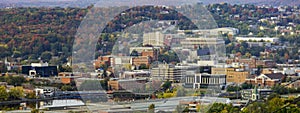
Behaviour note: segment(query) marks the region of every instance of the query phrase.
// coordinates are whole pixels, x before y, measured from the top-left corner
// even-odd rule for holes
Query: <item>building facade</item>
[[[57,66],[22,66],[22,74],[24,74],[28,75],[33,78],[38,77],[47,77],[56,76],[58,75],[58,71]]]
[[[221,46],[225,44],[224,40],[217,38],[210,38],[200,37],[198,38],[185,38],[185,39],[181,41],[181,44],[183,48],[194,49],[198,49],[200,47],[210,47],[208,48],[213,49],[212,47],[216,48],[219,47],[223,47]]]
[[[239,41],[247,41],[252,42],[250,41],[263,42],[269,42],[274,43],[279,42],[279,38],[275,38],[265,37],[236,37],[236,40]]]
[[[300,86],[300,80],[297,80],[293,82],[286,85],[286,87],[290,88],[294,88],[298,89]]]
[[[158,47],[156,46],[163,47],[165,45],[164,42],[164,34],[160,32],[152,32],[150,33],[145,33],[143,36],[143,43],[144,47],[146,45],[150,45],[154,46]]]
[[[234,68],[226,68],[226,79],[227,83],[232,83],[241,84],[245,82],[249,75],[249,71],[246,71],[242,69]]]
[[[97,69],[101,67],[103,65],[107,66],[111,66],[111,64],[113,60],[114,59],[110,56],[102,56],[98,57],[98,58],[94,63],[95,68]]]
[[[273,90],[269,89],[261,89],[255,88],[253,89],[246,89],[241,91],[242,99],[246,100],[250,100],[255,101],[255,100],[264,99],[268,97],[269,95],[273,93]]]
[[[155,67],[151,69],[151,74],[152,78],[157,79],[161,79],[166,81],[168,80],[172,82],[178,82],[182,81],[183,77],[183,75],[182,68],[175,67],[174,65],[165,64],[162,64],[158,65],[158,67]]]
[[[256,85],[264,87],[266,86],[267,87],[271,87],[277,85],[275,84],[280,84],[285,77],[282,73],[272,73],[270,74],[262,74],[258,76],[257,76],[254,78],[250,78],[246,79],[246,82],[253,85]]]
[[[145,84],[147,81],[147,79],[110,79],[112,80],[108,81],[108,86],[110,90],[126,90],[131,91],[135,89],[143,89]]]
[[[226,83],[226,75],[224,74],[216,74],[200,73],[195,73],[197,74],[186,75],[185,77],[185,81],[184,86],[187,88],[191,88],[195,89],[204,88],[210,86],[218,86],[225,85]]]
[[[140,65],[144,64],[148,67],[151,63],[151,58],[148,56],[138,56],[140,57],[135,57],[131,58],[131,64],[136,66],[140,66]]]
[[[242,64],[246,64],[250,67],[248,68],[258,68],[256,67],[261,66],[267,68],[271,68],[275,66],[276,66],[276,62],[272,60],[257,60],[259,59],[252,57],[254,58],[244,59],[237,58],[233,59],[227,59],[226,62],[228,64],[236,63],[237,62]]]
[[[226,68],[223,68],[213,67],[211,73],[214,74],[226,74]]]

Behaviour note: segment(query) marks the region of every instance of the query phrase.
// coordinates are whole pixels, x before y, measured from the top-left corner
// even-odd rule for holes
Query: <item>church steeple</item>
[[[252,100],[256,100],[259,99],[259,94],[257,86],[256,85],[254,89],[252,89]]]

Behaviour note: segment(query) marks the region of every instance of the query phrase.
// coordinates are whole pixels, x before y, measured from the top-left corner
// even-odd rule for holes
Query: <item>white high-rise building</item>
[[[162,46],[166,45],[164,43],[164,34],[160,32],[152,32],[150,33],[145,33],[143,36],[143,45],[147,45],[158,46]]]

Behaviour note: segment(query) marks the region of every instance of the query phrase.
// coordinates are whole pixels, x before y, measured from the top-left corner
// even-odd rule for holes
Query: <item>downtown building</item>
[[[186,38],[183,40],[181,42],[182,47],[188,49],[196,49],[200,47],[207,47],[214,50],[214,48],[224,47],[222,46],[226,43],[225,42],[223,39],[219,38],[212,38],[200,37],[198,38]]]
[[[184,83],[184,87],[189,88],[197,89],[202,88],[206,88],[210,86],[216,86],[221,87],[221,86],[226,84],[226,75],[224,74],[215,74],[201,73],[187,72],[187,75],[185,76]]]
[[[175,65],[165,64],[159,64],[158,67],[151,68],[151,71],[150,69],[152,79],[158,79],[166,81],[177,82],[175,83],[180,82],[181,82],[183,78],[183,69],[180,67],[176,67]]]
[[[145,33],[143,36],[143,44],[144,46],[149,45],[151,45],[157,47],[164,47],[165,43],[164,45],[164,34],[160,32],[152,32],[150,33]]]

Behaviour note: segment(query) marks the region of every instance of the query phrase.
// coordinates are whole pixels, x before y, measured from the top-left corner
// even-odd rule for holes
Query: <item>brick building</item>
[[[147,79],[120,79],[122,80],[117,79],[113,79],[109,81],[108,82],[108,87],[112,90],[130,90],[132,91],[134,89],[143,89],[145,84],[147,81]]]
[[[273,73],[269,74],[262,74],[253,78],[250,78],[246,79],[246,82],[250,84],[257,85],[259,85],[263,87],[265,86],[272,87],[270,86],[275,86],[276,84],[280,84],[285,77],[282,73]]]
[[[256,63],[257,66],[262,66],[266,68],[272,68],[276,66],[276,62],[275,62],[272,60],[257,60]]]
[[[157,60],[157,56],[158,50],[161,48],[149,47],[131,47],[130,49],[130,53],[133,53],[131,52],[136,51],[139,57],[140,56],[149,56],[150,57],[152,61]]]
[[[241,84],[245,82],[248,77],[250,73],[247,71],[242,70],[244,69],[230,68],[226,68],[226,82],[228,83],[232,83]]]
[[[213,67],[211,73],[214,74],[226,74],[226,68],[223,68]]]
[[[157,59],[157,55],[158,57],[157,52],[156,50],[152,51],[143,51],[141,52],[141,56],[147,57],[145,56],[147,56],[151,58],[151,61],[156,61]]]
[[[151,63],[151,58],[148,56],[138,56],[140,57],[135,57],[131,58],[131,64],[136,66],[140,66],[142,64],[146,64],[146,66],[149,66]]]
[[[298,89],[300,86],[300,80],[297,80],[293,82],[286,85],[286,87],[290,88],[294,88]]]
[[[249,68],[257,68],[257,66],[261,66],[267,68],[271,68],[275,66],[276,66],[276,62],[275,62],[272,60],[258,60],[257,58],[241,59],[237,58],[235,59],[227,59],[226,62],[227,64],[231,64],[235,62],[238,62],[244,64],[248,64]]]
[[[94,63],[95,68],[100,68],[102,64],[103,65],[110,66],[113,59],[111,56],[102,56],[98,57],[98,58]]]

